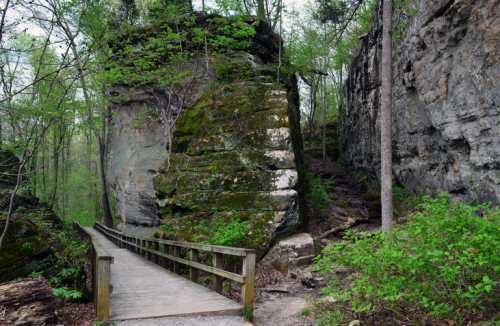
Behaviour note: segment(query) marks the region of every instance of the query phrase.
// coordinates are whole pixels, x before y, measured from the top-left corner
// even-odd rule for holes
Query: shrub
[[[306,178],[308,189],[306,193],[307,199],[311,205],[314,209],[319,210],[327,208],[330,202],[329,193],[328,189],[334,186],[332,181],[327,182],[322,180],[321,177],[311,172],[306,173]]]
[[[345,240],[329,245],[316,262],[316,269],[324,273],[330,273],[334,264],[349,268],[353,271],[347,284],[334,277],[324,291],[331,301],[362,318],[372,315],[395,317],[401,315],[414,322],[429,322],[429,320],[452,319],[460,323],[467,321],[488,318],[489,313],[497,311],[500,307],[500,256],[497,251],[500,246],[500,209],[492,209],[486,205],[477,206],[452,202],[447,194],[441,194],[435,199],[426,198],[407,224],[397,227],[390,232],[363,233],[348,233]]]
[[[83,295],[80,291],[67,288],[63,287],[61,288],[54,288],[53,291],[54,296],[65,299],[69,299],[74,300],[81,299]]]

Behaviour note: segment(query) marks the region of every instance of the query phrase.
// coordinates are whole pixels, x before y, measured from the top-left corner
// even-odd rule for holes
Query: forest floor
[[[351,170],[335,158],[327,157],[323,160],[321,151],[313,149],[306,152],[306,162],[309,175],[308,179],[313,189],[321,188],[306,195],[308,206],[308,230],[316,240],[320,240],[322,245],[326,244],[328,240],[337,238],[343,231],[353,228],[357,230],[377,230],[380,226],[380,197],[378,186],[371,176],[365,173]]]
[[[308,205],[308,231],[315,240],[317,253],[330,242],[340,238],[345,230],[351,229],[360,230],[377,230],[380,226],[380,199],[377,185],[369,175],[351,170],[346,167],[335,157],[328,157],[323,161],[321,149],[307,149],[305,159],[310,188],[306,198]],[[254,322],[256,326],[272,325],[295,326],[311,326],[315,324],[311,316],[314,301],[320,297],[325,281],[322,277],[314,272],[312,265],[301,267],[284,274],[270,267],[259,266],[257,270],[257,298]]]
[[[65,302],[56,309],[58,317],[58,321],[60,325],[69,326],[91,326],[95,325],[96,320],[95,315],[96,315],[94,305],[92,302],[86,303],[77,303]]]

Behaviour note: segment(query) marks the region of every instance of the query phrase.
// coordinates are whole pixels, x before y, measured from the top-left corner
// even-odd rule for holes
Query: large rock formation
[[[240,245],[258,246],[268,243],[273,236],[287,233],[300,225],[298,193],[302,155],[296,80],[282,70],[282,84],[275,83],[278,38],[261,25],[256,27],[258,32],[238,39],[238,31],[226,36],[222,47],[213,43],[226,30],[219,27],[233,24],[233,20],[220,17],[195,16],[197,28],[189,27],[190,31],[202,28],[212,31],[207,42],[209,50],[197,51],[192,39],[185,40],[184,51],[192,51],[192,55],[179,61],[158,63],[158,69],[174,66],[172,72],[185,74],[174,86],[156,83],[140,86],[121,83],[113,88],[113,128],[110,146],[110,178],[117,200],[117,209],[125,226],[157,226],[162,223],[169,237],[200,241],[200,221],[204,220],[208,223],[220,217],[228,223],[235,220],[242,222],[262,238]],[[161,30],[141,32],[143,44],[161,34]],[[239,43],[227,42],[228,37],[237,39]]]
[[[421,192],[448,191],[460,197],[474,200],[500,202],[500,3],[495,0],[417,0],[412,3],[417,8],[416,15],[410,18],[408,27],[402,39],[395,41],[393,128],[394,146],[394,174],[399,182],[410,189]],[[348,105],[342,120],[343,145],[346,159],[354,166],[378,173],[380,164],[379,115],[380,97],[381,13],[380,10],[372,30],[363,38],[359,54],[353,61],[347,84]]]

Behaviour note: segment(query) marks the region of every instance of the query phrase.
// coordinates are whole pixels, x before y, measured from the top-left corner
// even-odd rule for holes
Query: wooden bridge
[[[125,234],[97,223],[94,228],[80,228],[93,243],[93,274],[94,296],[98,320],[121,320],[205,314],[223,315],[228,314],[244,314],[246,318],[250,318],[253,310],[255,274],[255,251],[247,249],[165,240],[141,238]],[[222,295],[222,287],[224,278],[241,285],[241,304]],[[225,262],[230,262],[231,271],[225,269]],[[211,283],[211,290],[200,283]]]

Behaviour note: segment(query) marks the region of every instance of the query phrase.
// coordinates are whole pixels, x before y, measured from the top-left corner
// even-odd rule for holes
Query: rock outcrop
[[[313,237],[307,233],[299,233],[285,238],[277,242],[264,257],[261,261],[261,265],[269,265],[279,271],[285,273],[292,269],[296,268],[302,265],[306,265],[310,264],[315,256],[315,246]]]
[[[161,225],[165,237],[199,241],[208,239],[198,238],[204,219],[209,227],[212,220],[223,218],[228,225],[233,221],[241,222],[261,238],[251,242],[237,244],[257,247],[269,243],[272,238],[290,232],[301,225],[299,193],[302,163],[302,146],[300,132],[297,85],[294,77],[282,71],[282,83],[276,83],[277,51],[278,38],[263,26],[257,26],[257,34],[249,32],[245,39],[238,39],[239,43],[227,42],[228,37],[235,38],[238,33],[226,36],[223,48],[216,46],[208,39],[209,50],[200,52],[194,49],[188,59],[159,63],[157,68],[172,67],[174,72],[185,74],[174,86],[151,83],[145,86],[116,84],[112,91],[114,98],[111,109],[113,113],[110,164],[110,178],[117,200],[117,208],[124,224],[151,227]],[[195,16],[197,26],[213,32],[209,37],[220,37],[221,26],[233,24],[229,18]],[[156,30],[150,34],[142,33],[142,43],[161,34]],[[183,45],[184,51],[189,50],[194,39],[187,39]],[[169,114],[175,125],[165,124]],[[248,30],[239,21],[239,29]],[[248,42],[246,46],[240,47],[243,41]]]
[[[500,203],[500,3],[495,0],[415,0],[412,5],[416,8],[416,15],[409,18],[407,30],[402,38],[395,41],[393,128],[394,162],[393,174],[401,184],[414,191],[425,192],[447,191],[461,198]],[[342,117],[343,146],[346,160],[356,167],[378,173],[380,164],[380,134],[379,130],[381,39],[381,10],[373,27],[363,39],[358,56],[353,61],[347,83],[347,108]]]

